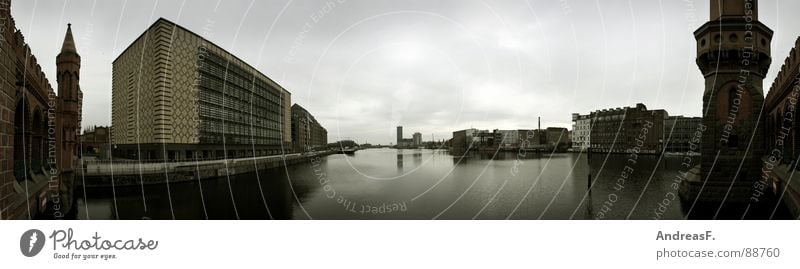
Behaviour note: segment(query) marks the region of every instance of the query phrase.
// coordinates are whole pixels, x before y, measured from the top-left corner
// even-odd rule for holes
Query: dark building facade
[[[422,146],[422,134],[418,132],[417,132],[413,134],[412,139],[412,143],[414,147],[418,147]]]
[[[467,152],[469,145],[467,141],[467,130],[462,130],[460,131],[453,132],[453,136],[450,142],[450,154],[454,156],[463,156]]]
[[[403,141],[403,127],[401,126],[397,126],[396,131],[396,144],[399,148]]]
[[[569,131],[567,128],[555,127],[549,127],[545,130],[546,134],[546,143],[548,148],[557,151],[565,151],[569,148],[571,144],[569,135]]]
[[[708,129],[703,134],[699,181],[688,182],[690,190],[703,190],[701,194],[696,191],[689,191],[687,197],[700,201],[736,203],[746,203],[753,191],[753,184],[759,177],[762,166],[761,158],[764,156],[765,140],[763,124],[759,117],[764,101],[763,81],[771,63],[771,52],[770,47],[773,31],[758,20],[758,0],[729,0],[723,1],[711,0],[710,20],[694,32],[697,44],[697,64],[706,81],[703,96],[703,123]]]
[[[800,60],[798,55],[800,50],[800,37],[795,41],[795,47],[791,50],[790,55],[786,59],[770,89],[766,97],[764,113],[766,114],[765,124],[766,130],[766,144],[768,148],[776,149],[780,151],[780,157],[784,163],[792,163],[797,160],[797,157],[800,152],[800,135],[796,132],[800,127],[800,117],[797,117],[798,109],[798,99],[800,99]]]
[[[590,147],[590,152],[605,153],[628,153],[632,150],[638,150],[639,153],[647,153],[652,154],[659,153],[663,150],[664,136],[664,123],[668,116],[666,110],[648,110],[644,104],[638,104],[634,107],[629,107],[599,110],[591,113],[590,117],[592,120],[591,126]]]
[[[316,119],[313,115],[300,105],[294,104],[292,107],[292,143],[294,152],[306,152],[322,148],[327,146],[327,131]]]
[[[80,145],[81,149],[80,154],[83,156],[96,156],[101,157],[104,159],[108,157],[110,153],[109,154],[110,132],[110,128],[105,126],[95,126],[86,130],[85,130],[80,139]]]
[[[518,144],[520,149],[531,150],[542,150],[546,149],[547,145],[547,139],[546,130],[532,129],[519,129],[518,132]]]
[[[667,140],[665,152],[696,155],[700,154],[702,134],[702,117],[669,116],[665,124],[665,131]]]
[[[792,175],[800,168],[796,166],[800,152],[800,136],[798,132],[800,128],[800,117],[798,117],[798,99],[800,99],[800,54],[800,38],[798,38],[790,54],[786,59],[770,89],[765,102],[765,128],[767,154],[761,176],[763,184],[773,185],[777,193],[781,193],[783,200],[794,217],[800,215],[800,183],[792,180]],[[778,179],[777,169],[784,171],[782,179]]]
[[[477,140],[476,136],[478,133],[478,129],[467,129],[465,130],[453,132],[453,137],[450,141],[450,154],[456,156],[463,156],[467,154],[470,150],[477,148],[479,143]]]
[[[0,98],[0,145],[2,154],[0,161],[0,219],[62,218],[72,210],[73,201],[72,192],[77,164],[78,140],[82,115],[81,108],[83,95],[80,88],[80,72],[81,58],[76,49],[71,26],[67,27],[61,50],[56,59],[57,91],[54,91],[27,43],[21,31],[17,29],[11,11],[11,0],[0,0],[0,16],[3,20],[3,25],[0,29]]]

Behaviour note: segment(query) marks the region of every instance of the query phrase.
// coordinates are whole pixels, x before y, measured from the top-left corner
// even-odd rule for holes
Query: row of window
[[[265,88],[257,87],[243,86],[232,84],[227,81],[220,78],[205,75],[206,71],[202,71],[199,86],[207,90],[218,92],[221,94],[224,92],[227,98],[235,98],[243,101],[252,102],[262,106],[275,104],[280,105],[281,101],[280,93]]]
[[[281,144],[283,106],[280,95],[280,91],[269,87],[265,81],[259,80],[253,80],[254,75],[235,65],[230,64],[222,57],[209,52],[202,60],[199,70],[201,76],[199,92],[200,142],[205,143],[256,144]]]
[[[243,123],[250,124],[261,127],[276,128],[280,128],[282,119],[279,114],[271,113],[267,113],[262,110],[244,111],[228,108],[224,108],[212,103],[200,102],[199,109],[199,115],[201,120],[212,120]]]
[[[225,135],[223,140],[223,135],[219,134],[220,135],[208,135],[200,137],[200,143],[205,144],[219,144],[242,145],[246,145],[250,144],[257,145],[281,145],[281,139],[267,138],[258,138],[249,136],[237,135]]]
[[[225,99],[222,94],[209,91],[201,91],[199,100],[200,102],[216,106],[220,108],[228,109],[240,112],[246,114],[252,114],[261,115],[270,113],[277,114],[282,114],[281,106],[276,105],[264,106],[264,104],[248,103],[249,102],[229,98]]]
[[[262,79],[256,78],[254,74],[228,62],[220,56],[209,52],[201,61],[199,65],[199,69],[201,77],[201,85],[213,90],[221,91],[225,85],[225,93],[243,100],[257,99],[253,97],[260,97],[270,101],[276,104],[281,104],[281,91],[270,86],[268,82]]]

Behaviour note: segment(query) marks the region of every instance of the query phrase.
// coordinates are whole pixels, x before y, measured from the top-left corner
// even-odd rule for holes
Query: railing
[[[157,173],[171,173],[176,171],[176,169],[208,169],[218,165],[220,169],[226,167],[232,167],[251,164],[253,161],[260,162],[275,159],[280,159],[284,158],[291,159],[317,154],[323,154],[329,151],[319,151],[317,152],[298,153],[283,155],[278,155],[255,157],[248,157],[233,159],[218,159],[202,160],[204,159],[178,161],[148,160],[139,161],[126,159],[120,160],[83,160],[79,162],[80,166],[79,171],[86,176],[121,175],[154,174]]]

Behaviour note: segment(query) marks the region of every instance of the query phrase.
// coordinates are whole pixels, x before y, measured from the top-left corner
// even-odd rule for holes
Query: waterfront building
[[[478,130],[473,128],[469,129],[453,132],[453,137],[450,141],[450,151],[451,155],[458,156],[463,156],[471,150],[471,149],[476,148],[476,137]]]
[[[494,132],[496,135],[495,139],[499,142],[499,147],[505,149],[515,149],[519,147],[519,130],[503,130],[495,129]]]
[[[403,127],[401,126],[397,126],[396,131],[396,143],[397,147],[401,147],[400,146],[403,142]]]
[[[666,110],[648,110],[644,104],[639,103],[634,107],[629,107],[598,110],[589,114],[592,120],[591,124],[590,149],[591,152],[605,153],[628,153],[633,150],[638,150],[639,153],[646,153],[653,154],[662,152],[664,139],[664,123],[668,116]]]
[[[572,147],[573,131],[572,130],[568,130],[567,133],[567,140],[569,144],[569,148],[573,148]]]
[[[288,91],[250,65],[211,42],[183,27],[161,17],[154,23],[114,60],[112,66],[112,140],[115,149],[114,154],[130,159],[174,160],[217,159],[281,154],[291,149],[291,97]]]
[[[520,149],[524,149],[529,146],[532,142],[534,135],[534,130],[520,129],[518,130],[517,131],[517,147]]]
[[[422,146],[422,134],[418,132],[414,133],[410,139],[403,138],[403,126],[397,126],[397,139],[395,148],[402,149],[416,148]]]
[[[502,138],[500,134],[494,131],[484,130],[479,130],[475,135],[473,139],[475,142],[472,144],[475,145],[473,148],[478,150],[478,152],[488,153],[492,153],[497,151],[501,147],[500,142]]]
[[[552,150],[559,151],[566,151],[570,146],[569,133],[568,129],[559,127],[548,127],[545,131],[545,135],[547,148]]]
[[[80,154],[83,156],[96,156],[104,159],[109,157],[110,128],[106,126],[94,126],[84,131],[80,138],[80,145],[81,149]]]
[[[57,92],[53,89],[21,31],[17,29],[11,11],[11,0],[0,0],[0,16],[3,22],[0,32],[1,45],[0,54],[0,81],[2,90],[0,106],[0,138],[2,138],[0,162],[0,219],[62,218],[72,210],[73,200],[72,192],[79,149],[78,145],[80,132],[83,93],[80,88],[80,77],[81,57],[77,52],[70,24],[67,28],[60,52],[56,58]],[[54,38],[52,42],[62,42]]]
[[[294,104],[291,109],[292,113],[292,143],[294,152],[305,152],[315,150],[327,146],[327,131],[316,119],[313,115],[300,105]]]
[[[422,146],[422,134],[418,132],[417,132],[413,134],[413,147],[418,147]]]
[[[572,136],[571,141],[573,150],[577,151],[586,150],[590,147],[591,125],[591,119],[590,115],[582,115],[578,113],[572,113]]]
[[[666,121],[664,126],[667,140],[665,148],[666,152],[683,154],[698,155],[700,154],[700,140],[702,137],[702,131],[698,132],[700,130],[702,123],[702,118],[698,117],[670,116]]]
[[[546,130],[536,129],[521,129],[517,131],[518,135],[518,148],[528,150],[546,150],[547,147]]]
[[[398,148],[405,148],[403,149],[413,148],[414,146],[414,140],[412,139],[407,139],[403,138],[405,139],[401,139],[400,144],[398,144]]]

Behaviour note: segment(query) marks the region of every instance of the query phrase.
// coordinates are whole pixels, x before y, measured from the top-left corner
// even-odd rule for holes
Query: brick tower
[[[72,199],[72,185],[75,174],[74,170],[79,151],[78,146],[81,120],[82,92],[79,85],[81,58],[76,49],[70,23],[68,26],[62,48],[56,59],[57,64],[58,100],[56,120],[56,140],[58,147],[58,158],[57,167],[61,174],[61,185],[60,190],[63,196],[61,200],[66,203],[63,207],[65,212],[69,212]]]
[[[699,177],[701,182],[707,180],[702,187],[694,186],[696,190],[689,198],[698,197],[697,201],[730,204],[746,203],[753,191],[753,184],[759,178],[765,149],[764,134],[760,112],[764,102],[763,80],[771,63],[770,46],[773,31],[758,21],[758,0],[711,0],[710,21],[701,26],[694,34],[697,42],[697,64],[705,79],[705,88],[703,96],[703,124],[708,128],[702,135],[702,153]]]

